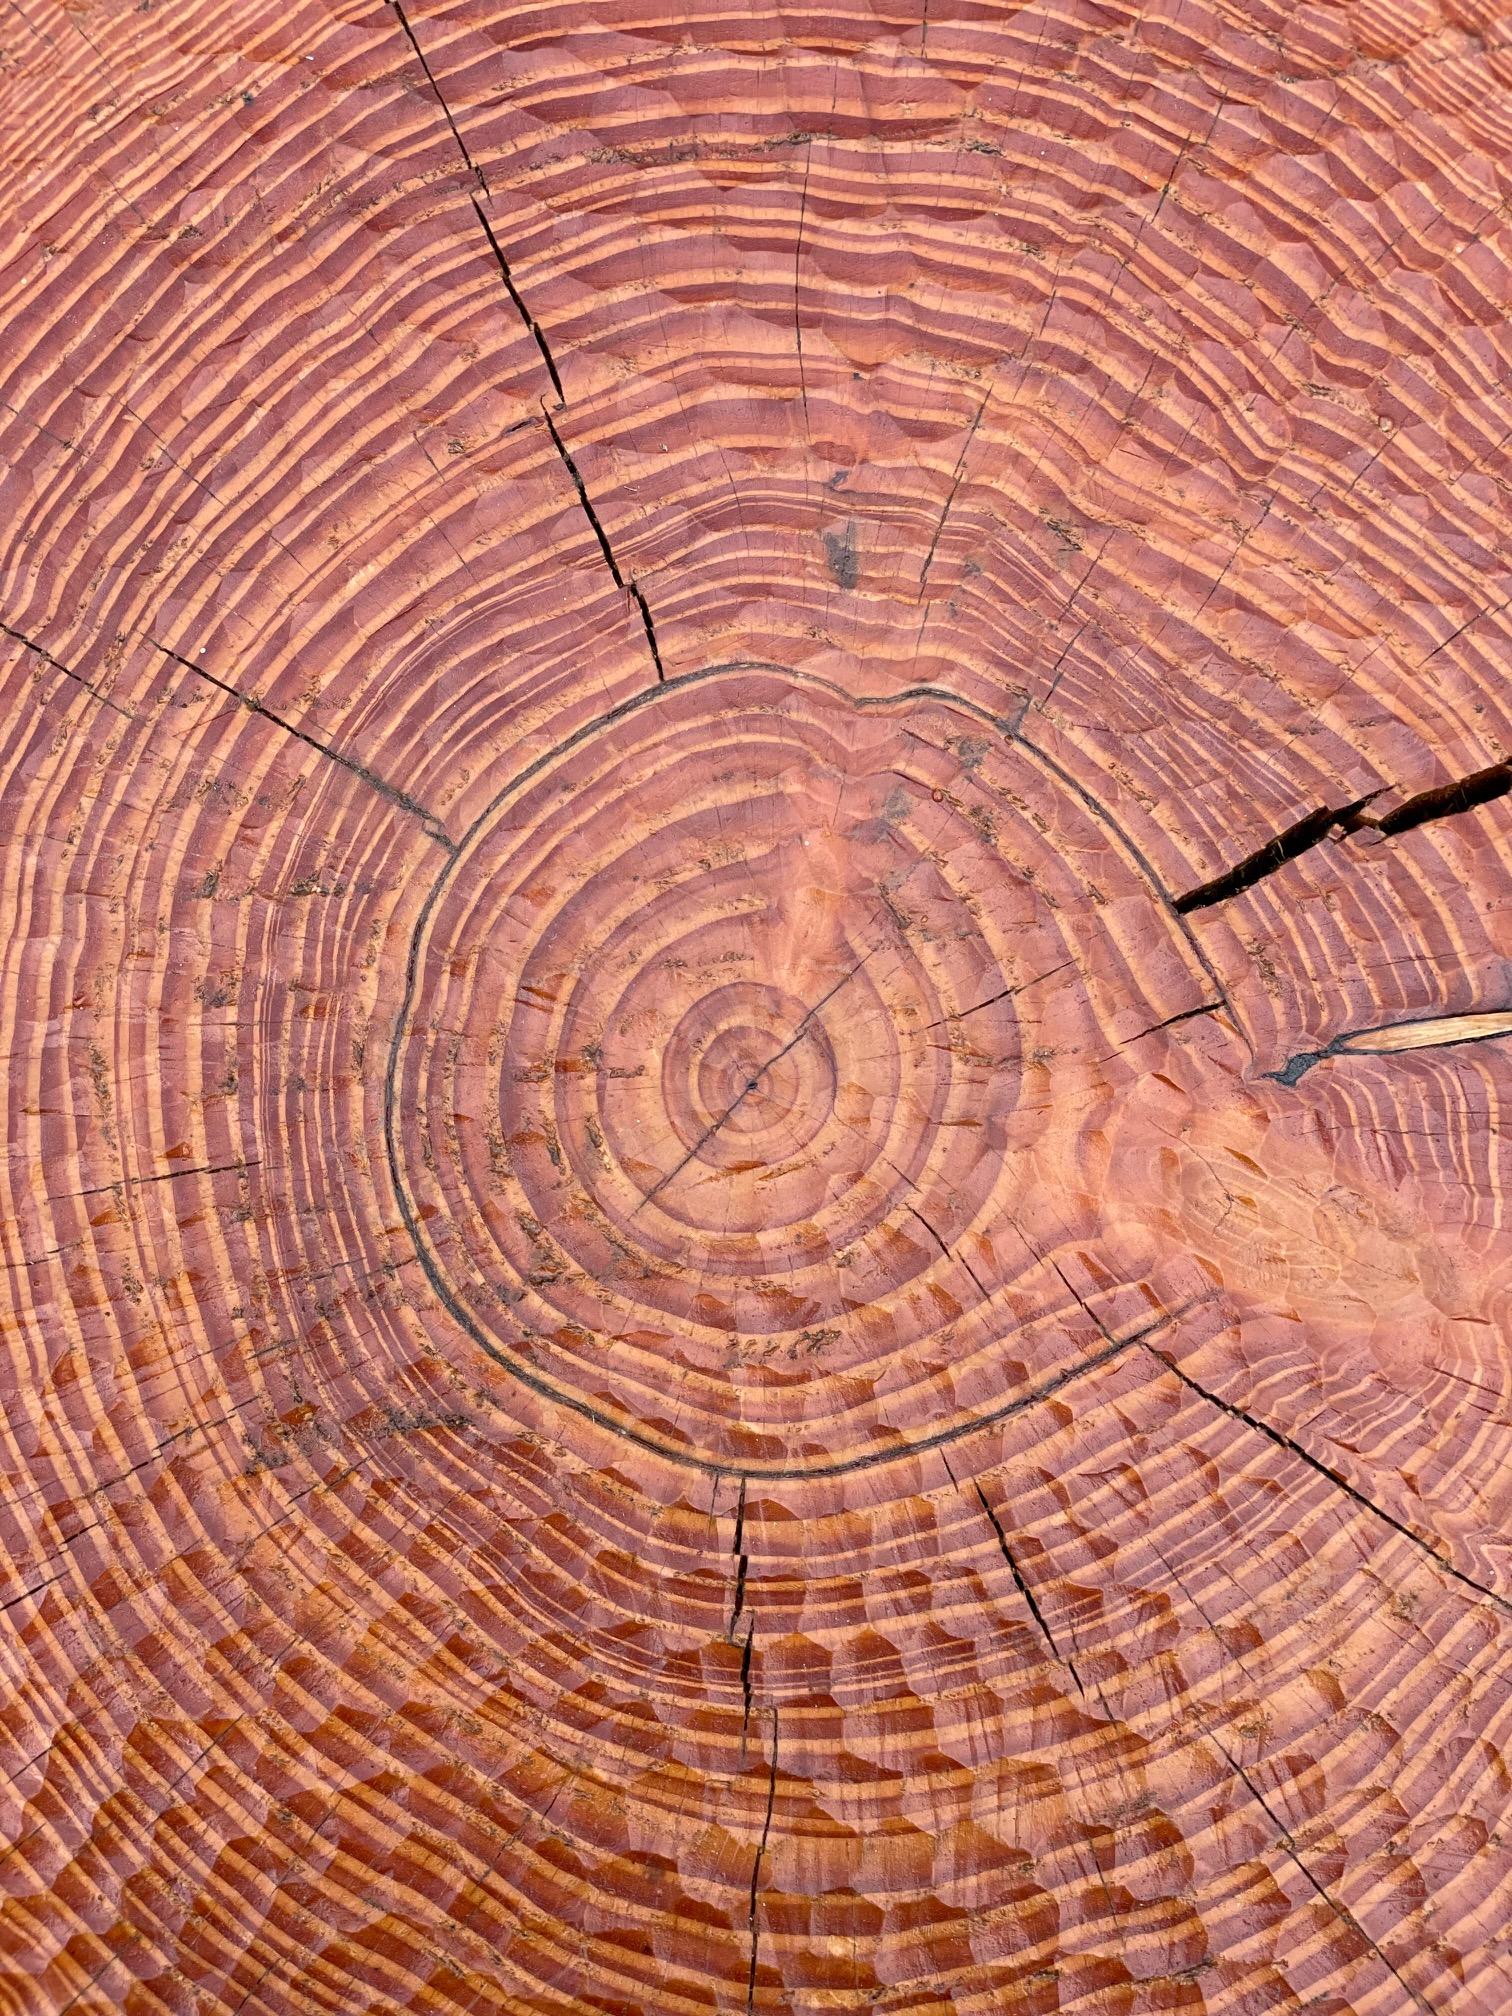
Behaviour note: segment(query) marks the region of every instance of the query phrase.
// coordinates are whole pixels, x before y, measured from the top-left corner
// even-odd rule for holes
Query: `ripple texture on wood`
[[[1512,1988],[1512,18],[1502,0],[843,0],[823,10],[756,0],[16,0],[0,20],[0,1043],[9,1070],[0,1205],[0,2013],[156,2016],[1507,2016]]]

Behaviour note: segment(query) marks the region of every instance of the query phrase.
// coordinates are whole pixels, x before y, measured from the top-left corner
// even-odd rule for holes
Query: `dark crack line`
[[[38,1596],[70,1573],[72,1564],[65,1566],[42,1581],[0,1602],[0,1613],[7,1612],[12,1608],[30,1598]]]
[[[748,1733],[753,1707],[753,1656],[755,1615],[749,1621],[742,1647],[740,1673],[743,1701],[742,1748]]]
[[[1103,1337],[1111,1342],[1108,1330],[1097,1313],[1074,1286],[1057,1260],[1052,1257],[1050,1264],[1069,1294]],[[1033,1254],[1034,1248],[1029,1246],[1028,1240],[1024,1239],[1025,1244]],[[1020,1238],[1025,1237],[1020,1230]]]
[[[758,1921],[758,1895],[760,1874],[767,1849],[774,1812],[778,1757],[779,1718],[777,1707],[771,1708],[772,1726],[772,1739],[766,1807],[762,1832],[755,1856],[750,1883],[748,1921],[750,1949],[746,2009],[749,2016],[754,2008],[760,1932]]]
[[[1448,784],[1416,794],[1379,819],[1365,822],[1376,827],[1383,835],[1392,836],[1436,820],[1456,816],[1512,793],[1512,762],[1503,761]]]
[[[223,514],[228,508],[225,499],[220,496],[209,482],[197,475],[175,456],[165,439],[144,416],[139,414],[123,396],[118,402],[134,423],[148,432],[166,459],[187,480],[211,499]],[[297,566],[307,582],[312,578],[309,567],[279,534],[266,527],[267,535],[283,554]],[[76,443],[67,443],[71,449],[76,449]]]
[[[652,617],[645,595],[637,582],[632,579],[628,591],[639,610],[648,646],[655,667],[658,682],[665,682],[666,674],[660,654]]]
[[[1512,606],[1512,598],[1507,598],[1502,603],[1476,611],[1419,661],[1419,670],[1459,638],[1466,631],[1476,623],[1489,616],[1499,615]]]
[[[1084,618],[1050,667],[1050,683],[1039,706],[1041,713],[1046,712],[1054,698],[1062,679],[1065,660],[1093,621],[1091,616]],[[1021,728],[1031,706],[1031,696],[1026,689],[1015,722],[1015,731]],[[1067,609],[1092,571],[1090,567],[1068,601]]]
[[[646,597],[633,576],[627,578],[621,572],[606,531],[594,507],[583,478],[550,413],[543,407],[543,414],[554,446],[575,487],[581,507],[594,533],[615,585],[634,600],[638,608],[659,684],[665,682],[666,675]]]
[[[153,1463],[161,1460],[174,1444],[191,1437],[210,1435],[217,1429],[239,1421],[241,1417],[232,1411],[207,1421],[196,1421],[164,1437],[142,1459],[86,1488],[80,1500],[102,1496],[139,1474]],[[104,1520],[100,1520],[61,1536],[61,1548],[70,1547],[85,1533],[94,1531]],[[37,1498],[46,1487],[41,1486],[6,1501],[6,1509],[12,1510]],[[201,1353],[193,1362],[200,1363],[207,1354]]]
[[[339,767],[360,779],[382,798],[419,820],[427,835],[454,857],[459,850],[434,815],[408,794],[386,782],[365,765],[326,744],[240,690],[152,637],[147,641],[168,659]]]
[[[1363,1510],[1375,1516],[1410,1543],[1445,1574],[1511,1617],[1512,1604],[1455,1566],[1416,1531],[1378,1505],[1337,1470],[1322,1461],[1288,1435],[1202,1386],[1167,1354],[1145,1340],[1142,1347],[1186,1387],[1233,1420],[1246,1425],[1298,1459],[1346,1495]]]
[[[0,621],[0,632],[39,657],[50,667],[87,692],[101,705],[116,713],[125,720],[133,720],[134,716],[109,697],[91,682],[61,661],[30,637],[6,623]]]
[[[1050,969],[1025,981],[1004,989],[966,1009],[954,1011],[924,1026],[924,1034],[941,1027],[947,1022],[960,1020],[1017,995],[1062,971],[1074,963],[1069,957]]]
[[[1027,687],[1013,719],[1012,734],[1018,736],[1032,706],[1045,715],[1062,682],[1065,660],[1095,618],[1089,615],[1078,626],[1049,669],[1049,683],[1042,697],[1036,701]],[[1093,574],[1100,565],[1114,535],[1110,530],[1065,600],[1056,625],[1065,620]]]
[[[731,1614],[727,1634],[732,1640],[743,1608],[749,1561],[743,1545],[747,1487],[747,1478],[741,1476],[731,1552],[737,1563],[736,1575]],[[749,1692],[747,1692],[747,1710],[749,1713]],[[747,1641],[747,1656],[749,1656],[749,1635]]]
[[[974,1481],[973,1488],[984,1512],[991,1523],[1001,1551],[1017,1587],[1055,1661],[1069,1672],[1080,1694],[1085,1698],[1085,1690],[1072,1659],[1062,1655],[1036,1598],[1017,1562],[1009,1545],[1003,1525],[986,1496],[980,1482]]]
[[[564,1762],[545,1752],[545,1761],[552,1765],[560,1764],[561,1774],[548,1800],[537,1810],[529,1800],[521,1800],[522,1816],[518,1824],[503,1841],[483,1872],[474,1882],[475,1900],[467,1909],[456,1914],[456,1923],[469,1930],[487,1900],[487,1889],[507,1856],[528,1828],[537,1827],[544,1831],[555,1808],[569,1788],[580,1781],[584,1768],[583,1745],[570,1762]]]
[[[244,1171],[260,1166],[260,1157],[242,1161],[234,1161],[219,1165],[200,1165],[155,1173],[144,1177],[123,1176],[110,1183],[94,1186],[70,1193],[57,1193],[57,1202],[90,1197],[118,1189],[177,1180],[181,1177]]]
[[[490,193],[485,176],[473,159],[410,23],[400,0],[389,0],[447,122],[457,146],[468,168],[486,193]]]
[[[1166,199],[1172,192],[1178,175],[1196,139],[1195,131],[1188,133],[1182,142],[1167,179],[1163,185],[1150,221],[1157,219]],[[1211,141],[1219,120],[1229,103],[1226,95],[1221,94],[1206,134],[1198,146],[1204,150]]]
[[[1121,1047],[1129,1047],[1151,1035],[1193,1019],[1218,1012],[1225,1005],[1220,1001],[1203,1002],[1196,1006],[1169,1016],[1140,1032]]]
[[[963,1267],[973,1282],[984,1301],[990,1301],[990,1296],[968,1260],[962,1255],[956,1254],[934,1227],[912,1204],[905,1202],[905,1208],[918,1222],[948,1260]]]
[[[1320,806],[1225,872],[1173,899],[1173,909],[1182,914],[1227,900],[1249,888],[1338,831],[1342,835],[1370,828],[1388,839],[1431,822],[1460,815],[1512,793],[1512,761],[1501,761],[1450,783],[1418,793],[1378,817],[1368,812],[1366,808],[1388,787],[1379,787],[1351,804],[1339,807]]]
[[[1180,915],[1219,903],[1245,891],[1329,837],[1336,828],[1348,832],[1366,806],[1379,794],[1379,789],[1343,807],[1321,806],[1292,824],[1227,871],[1173,899],[1173,909]]]
[[[760,1081],[802,1040],[813,1020],[854,976],[873,954],[869,951],[838,980],[814,1006],[807,1010],[794,1033],[784,1045],[760,1067],[722,1114],[711,1122],[679,1161],[645,1193],[632,1213],[632,1217],[657,1197],[694,1159],[727,1122],[749,1096],[759,1088]]]
[[[803,341],[799,302],[800,270],[812,152],[812,137],[810,137],[805,154],[805,168],[800,200],[800,210],[795,239],[793,274],[793,320],[796,353],[800,376],[800,388],[805,420],[805,430],[809,432],[809,414]]]
[[[486,214],[477,197],[473,195],[470,200],[486,237],[512,303],[534,340],[556,393],[559,407],[565,405],[565,393],[553,356],[539,323],[529,310],[515,281],[508,261]]]
[[[1313,1873],[1298,1851],[1292,1834],[1246,1770],[1209,1728],[1205,1733],[1275,1828],[1282,1849],[1317,1895],[1376,1957],[1425,2016],[1436,2016],[1430,2004],[1404,1979],[1390,1959],[1349,1910],[1332,1895]]]
[[[1147,1539],[1166,1573],[1196,1611],[1226,1657],[1233,1657],[1252,1687],[1257,1684],[1241,1653],[1231,1647],[1228,1638],[1216,1623],[1207,1609],[1154,1540],[1147,1535]]]
[[[990,384],[971,423],[956,462],[951,485],[922,566],[919,579],[919,591],[922,592],[947,521],[963,478],[964,465],[968,451],[979,427],[994,388]]]

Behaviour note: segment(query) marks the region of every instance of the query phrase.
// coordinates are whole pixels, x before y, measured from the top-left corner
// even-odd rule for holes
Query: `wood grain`
[[[839,0],[831,7],[508,0],[17,0],[0,19],[0,961],[7,1088],[0,1428],[0,2009],[20,2015],[426,2016],[1503,2016],[1512,2003],[1512,1236],[1512,551],[1512,19],[1501,1]]]

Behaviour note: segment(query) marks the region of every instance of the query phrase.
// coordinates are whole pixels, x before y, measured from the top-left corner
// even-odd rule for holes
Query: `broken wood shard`
[[[1511,66],[1483,0],[1307,7],[1196,0],[576,8],[487,0],[288,5],[23,0],[0,25],[0,886],[8,1150],[0,1166],[1,2008],[25,2016],[1139,2016],[1506,2016],[1512,1690],[1512,955]]]
[[[1512,1011],[1499,1010],[1481,1013],[1473,1012],[1388,1025],[1381,1028],[1344,1032],[1319,1050],[1298,1051],[1283,1068],[1271,1075],[1284,1084],[1293,1084],[1318,1062],[1352,1053],[1385,1055],[1476,1042],[1512,1035]]]

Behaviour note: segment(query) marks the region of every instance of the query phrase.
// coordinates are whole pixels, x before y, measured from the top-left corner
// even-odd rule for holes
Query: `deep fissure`
[[[1181,914],[1220,903],[1248,889],[1332,836],[1371,828],[1388,839],[1442,819],[1456,817],[1512,793],[1512,761],[1502,761],[1447,784],[1419,792],[1379,818],[1365,809],[1387,788],[1381,786],[1345,806],[1316,808],[1226,871],[1174,898],[1172,907]]]

